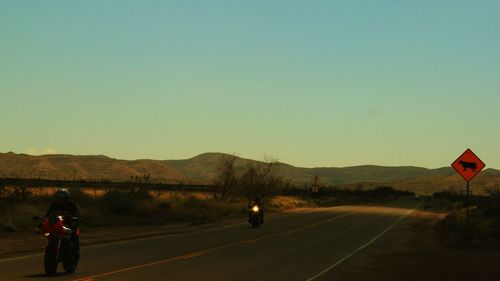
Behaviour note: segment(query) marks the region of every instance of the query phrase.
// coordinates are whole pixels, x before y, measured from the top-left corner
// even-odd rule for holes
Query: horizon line
[[[206,154],[212,154],[233,155],[240,159],[254,161],[263,162],[263,160],[257,160],[255,159],[242,157],[237,154],[233,153],[217,152],[204,152],[188,158],[172,159],[164,159],[142,158],[131,159],[123,158],[117,158],[110,156],[102,154],[80,154],[60,153],[40,154],[36,155],[27,153],[19,153],[11,151],[6,152],[0,152],[0,154],[8,154],[25,155],[33,157],[54,156],[76,156],[99,157],[105,157],[116,160],[129,161],[176,161],[189,160],[200,156]],[[351,168],[367,166],[381,167],[396,168],[402,168],[406,167],[411,168],[421,168],[431,170],[446,168],[451,168],[451,162],[449,166],[444,166],[433,168],[426,167],[422,166],[408,165],[388,165],[366,164],[362,164],[351,166],[317,166],[311,167],[301,166],[297,166],[284,162],[277,160],[278,163],[287,165],[291,166],[295,168],[318,169],[327,168]],[[500,169],[489,167],[486,165],[483,171],[491,169],[500,171]]]

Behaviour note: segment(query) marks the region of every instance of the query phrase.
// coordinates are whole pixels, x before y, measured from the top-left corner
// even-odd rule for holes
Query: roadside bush
[[[16,231],[16,227],[12,224],[11,223],[7,223],[2,225],[2,230],[5,232],[10,232],[8,233],[14,232]]]
[[[73,201],[78,204],[88,204],[93,202],[94,200],[91,196],[87,194],[80,188],[77,188],[73,187],[69,189],[70,194]]]
[[[120,191],[107,191],[103,196],[98,199],[101,208],[105,209],[117,214],[126,214],[134,211],[134,208],[136,203],[134,199],[130,197],[127,193]]]
[[[108,211],[102,211],[97,208],[81,208],[80,211],[82,215],[81,221],[81,225],[84,226],[108,226],[115,225],[119,223],[114,215]]]
[[[267,210],[278,211],[299,208],[315,206],[314,202],[310,199],[309,200],[302,198],[294,196],[277,196],[270,199],[267,204],[265,204]]]
[[[173,203],[166,208],[171,208],[167,214],[170,221],[188,221],[195,225],[198,224],[202,224],[216,221],[222,218],[227,217],[232,215],[236,216],[240,216],[248,211],[245,204],[241,201],[231,203],[226,201],[222,201],[217,199],[201,199],[193,196],[185,199],[186,200],[171,202]]]
[[[124,215],[138,213],[141,202],[148,201],[152,201],[152,196],[142,191],[126,191],[112,190],[107,192],[102,196],[98,200],[99,204],[101,208],[109,211],[115,214]]]
[[[26,186],[19,186],[17,187],[12,187],[4,188],[2,191],[2,195],[5,199],[7,201],[12,203],[13,202],[24,202],[28,200],[32,199],[33,195],[29,188]]]
[[[369,192],[369,196],[375,199],[394,199],[398,198],[401,192],[395,190],[391,187],[387,186],[380,186]]]
[[[159,221],[167,215],[166,213],[162,212],[162,208],[157,202],[153,202],[144,200],[142,201],[141,201],[137,204],[136,211],[135,215],[141,218],[144,222],[148,222],[153,223],[151,222]]]
[[[457,207],[451,210],[443,220],[438,223],[437,228],[438,232],[446,243],[448,243],[460,245],[467,242],[479,242],[496,243],[500,242],[500,238],[499,217],[493,217],[485,215],[488,212],[483,209],[474,206],[470,208],[469,219],[469,224],[466,223],[465,209],[461,207]]]
[[[97,197],[89,195],[79,188],[70,188],[71,198],[78,206],[81,216],[81,228],[92,226],[103,226],[145,224],[156,224],[178,222],[186,222],[194,224],[203,224],[227,218],[240,218],[247,215],[247,200],[241,196],[235,197],[231,200],[217,200],[203,194],[188,192],[178,192],[170,196],[156,198],[146,189],[136,189],[128,191],[120,190],[110,190]],[[19,203],[0,199],[0,232],[13,231],[31,231],[37,224],[30,218],[34,215],[43,216],[54,197],[48,193],[39,193],[27,200]],[[264,200],[266,208],[271,212],[275,210],[282,210],[290,208],[306,206],[304,202],[296,198],[289,198],[281,197],[271,203],[272,199]]]
[[[128,192],[130,196],[140,201],[152,201],[154,198],[148,190],[142,189],[136,189],[138,190],[133,190]]]
[[[159,202],[159,207],[161,212],[163,213],[167,213],[171,212],[172,208],[172,204],[169,202],[161,202],[160,204]]]
[[[217,214],[213,204],[206,200],[201,200],[195,197],[189,197],[182,205],[182,209],[179,209],[179,214],[181,218],[183,217],[186,219],[191,220],[192,224],[200,224],[207,223],[213,221]]]

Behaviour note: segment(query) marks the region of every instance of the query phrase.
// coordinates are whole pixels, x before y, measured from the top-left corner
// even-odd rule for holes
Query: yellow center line
[[[260,238],[256,238],[256,239],[247,240],[244,242],[249,243],[253,243],[257,242],[261,240]]]
[[[198,256],[202,255],[204,253],[200,253],[199,252],[195,253],[192,253],[167,259],[157,261],[138,265],[124,268],[104,273],[91,276],[77,279],[72,279],[75,281],[82,281],[95,280],[96,278],[100,278],[119,273],[135,270],[160,264],[164,264],[173,262],[173,261],[189,259]]]
[[[71,281],[92,281],[98,278],[106,277],[112,275],[116,274],[140,269],[161,264],[166,264],[181,260],[185,260],[201,256],[207,253],[245,244],[252,243],[282,235],[291,234],[296,232],[302,230],[313,227],[355,214],[374,207],[368,207],[366,208],[360,209],[349,213],[337,216],[318,222],[304,226],[289,230],[268,235],[257,238],[249,239],[237,242],[231,243],[216,247],[210,248],[200,251],[190,253],[183,255],[170,258],[142,264],[123,268],[116,270],[81,278],[74,279]]]

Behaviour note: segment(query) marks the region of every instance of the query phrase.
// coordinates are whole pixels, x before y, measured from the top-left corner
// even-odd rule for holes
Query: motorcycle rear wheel
[[[63,259],[62,260],[63,267],[66,273],[74,273],[77,267],[78,260],[77,259],[75,251],[71,242],[67,241],[69,242],[65,243]]]
[[[252,219],[252,228],[260,228],[260,220],[258,216],[253,216]]]

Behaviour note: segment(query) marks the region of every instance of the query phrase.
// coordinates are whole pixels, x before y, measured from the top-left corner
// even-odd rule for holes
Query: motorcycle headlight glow
[[[255,206],[251,209],[255,212],[258,212],[259,211],[259,207],[257,206]]]

